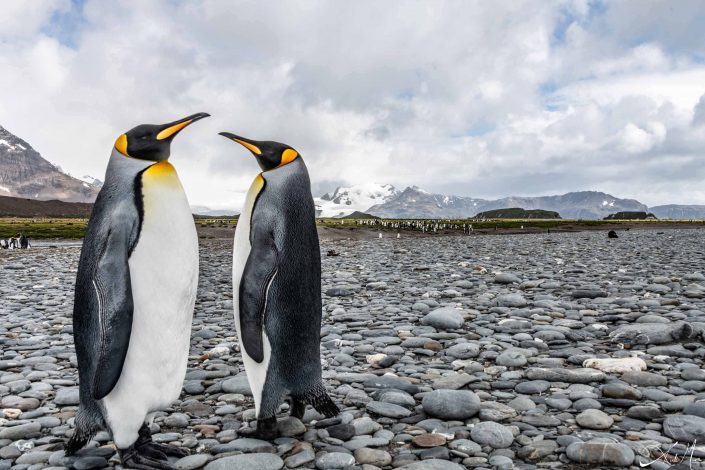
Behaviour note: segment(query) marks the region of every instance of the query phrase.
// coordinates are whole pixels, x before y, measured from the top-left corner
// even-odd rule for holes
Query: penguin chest
[[[271,356],[271,345],[263,329],[263,344],[264,358],[262,362],[257,362],[248,355],[242,343],[242,336],[240,327],[239,292],[245,266],[251,252],[250,231],[253,212],[257,197],[264,187],[264,179],[260,174],[252,184],[247,194],[245,203],[236,228],[233,255],[233,302],[236,328],[240,344],[240,348],[249,383],[252,391],[257,415],[259,415],[260,406],[262,399],[262,395]]]
[[[143,216],[139,237],[129,259],[129,263],[134,309],[130,340],[120,379],[111,393],[104,399],[108,413],[119,420],[120,414],[128,415],[126,407],[139,414],[157,410],[167,406],[179,396],[186,368],[190,341],[191,324],[198,279],[198,244],[195,226],[187,200],[173,167],[166,162],[155,164],[143,173],[142,187]]]

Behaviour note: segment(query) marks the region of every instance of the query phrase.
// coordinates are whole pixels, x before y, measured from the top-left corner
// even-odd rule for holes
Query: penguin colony
[[[186,450],[152,441],[148,425],[154,413],[167,407],[179,397],[186,370],[198,277],[198,240],[189,204],[174,167],[168,162],[171,141],[185,127],[210,115],[202,112],[164,125],[140,125],[117,137],[106,170],[105,184],[98,195],[87,228],[77,272],[73,318],[79,375],[80,403],[75,422],[75,431],[67,446],[67,455],[77,452],[100,430],[110,431],[124,467],[170,470],[169,456],[185,457]],[[275,412],[286,398],[291,399],[291,416],[302,417],[308,403],[329,418],[340,411],[324,389],[320,359],[321,291],[321,265],[314,206],[307,169],[299,153],[290,146],[275,142],[259,142],[223,132],[224,136],[246,147],[255,157],[262,170],[251,185],[235,234],[233,261],[234,318],[246,371],[254,397],[258,425],[249,433],[269,441],[277,437]]]

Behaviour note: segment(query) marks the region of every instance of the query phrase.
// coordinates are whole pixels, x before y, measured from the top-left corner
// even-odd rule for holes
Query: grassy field
[[[18,233],[22,233],[31,239],[72,239],[83,238],[87,222],[87,219],[75,219],[13,218],[0,218],[0,238],[6,239],[11,237],[15,237]]]
[[[439,220],[421,219],[416,220],[396,219],[327,219],[317,219],[318,226],[333,228],[342,228],[350,230],[361,229],[380,231],[411,231],[429,233],[468,233],[471,227],[473,232],[485,232],[515,230],[575,230],[645,228],[684,228],[705,227],[705,221],[701,220],[586,220],[544,219],[500,219],[479,221],[470,219]],[[21,232],[31,239],[79,239],[84,237],[87,219],[33,218],[0,218],[0,238],[11,238]],[[196,227],[201,231],[232,229],[237,225],[237,219],[230,218],[195,219]],[[209,236],[200,238],[214,238]]]

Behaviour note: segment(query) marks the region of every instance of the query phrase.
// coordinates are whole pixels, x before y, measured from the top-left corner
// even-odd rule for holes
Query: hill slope
[[[94,202],[101,185],[100,181],[94,180],[83,181],[64,173],[58,168],[45,159],[26,142],[0,126],[0,195],[43,200],[57,199],[74,202]]]
[[[541,209],[526,210],[522,208],[508,208],[506,209],[496,209],[479,213],[474,217],[479,218],[495,219],[496,218],[503,219],[501,218],[510,219],[559,219],[561,218],[558,212],[541,210]]]
[[[649,212],[653,213],[658,219],[705,219],[705,205],[682,205],[673,204],[669,205],[656,206],[649,208]]]
[[[93,204],[89,203],[66,202],[55,200],[44,201],[12,197],[0,196],[0,217],[67,217],[84,218],[89,217]]]

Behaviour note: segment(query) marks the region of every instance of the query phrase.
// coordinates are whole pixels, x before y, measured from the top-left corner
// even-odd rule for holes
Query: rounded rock
[[[582,427],[590,429],[601,430],[609,429],[612,425],[614,421],[613,418],[600,410],[596,409],[587,409],[576,416],[576,422]]]
[[[437,329],[446,330],[453,330],[461,328],[464,323],[464,318],[458,310],[453,308],[444,307],[442,308],[436,309],[428,313],[421,321],[421,324],[431,326]]]
[[[480,399],[475,393],[464,390],[436,390],[427,394],[423,397],[422,404],[423,410],[429,415],[440,419],[459,420],[466,419],[475,416],[478,412],[480,408]]]
[[[624,467],[631,465],[635,456],[633,450],[627,446],[623,444],[604,442],[575,442],[566,447],[566,454],[570,460],[583,464],[597,464]]]
[[[253,453],[249,454],[245,454],[229,456],[212,461],[206,465],[205,470],[230,470],[234,469],[241,470],[280,470],[284,465],[283,460],[278,455],[267,453]]]
[[[489,446],[496,449],[501,449],[510,447],[514,439],[512,432],[509,428],[498,423],[488,421],[476,424],[471,431],[471,436],[472,440],[479,444]]]

